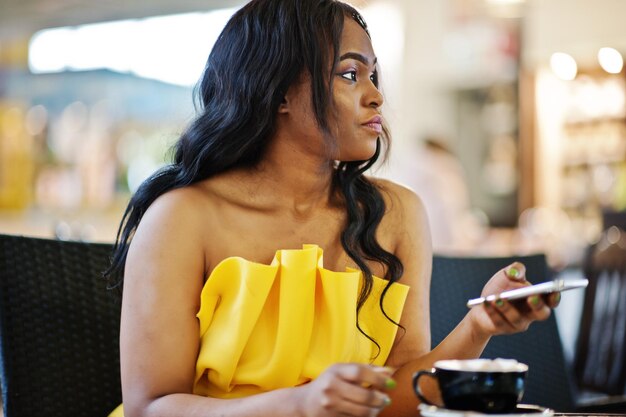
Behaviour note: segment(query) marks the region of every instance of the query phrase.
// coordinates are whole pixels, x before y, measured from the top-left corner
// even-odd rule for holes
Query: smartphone
[[[468,300],[467,307],[470,308],[488,302],[494,301],[499,299],[506,300],[512,300],[529,297],[530,295],[545,294],[555,292],[560,292],[573,289],[587,287],[588,283],[588,279],[557,279],[555,280],[541,283],[513,290],[506,291],[500,294],[495,294]]]

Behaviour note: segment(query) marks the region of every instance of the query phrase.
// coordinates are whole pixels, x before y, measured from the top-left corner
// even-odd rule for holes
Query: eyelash
[[[355,70],[351,70],[339,74],[341,77],[352,82],[356,82],[357,80],[357,71]],[[370,75],[370,79],[374,84],[378,89],[378,75],[377,71],[375,71]],[[347,74],[350,77],[346,77]]]

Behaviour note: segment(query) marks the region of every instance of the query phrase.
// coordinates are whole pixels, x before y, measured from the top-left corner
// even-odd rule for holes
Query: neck
[[[246,173],[252,177],[249,185],[255,188],[250,192],[257,196],[263,195],[271,200],[271,206],[280,210],[287,210],[299,217],[306,216],[321,207],[333,205],[332,190],[332,182],[334,170],[334,161],[316,151],[309,149],[302,149],[302,140],[298,141],[279,133],[272,140],[267,149],[262,161],[254,168]]]

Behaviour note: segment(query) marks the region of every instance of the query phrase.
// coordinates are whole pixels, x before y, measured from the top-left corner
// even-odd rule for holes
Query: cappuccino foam
[[[459,360],[443,360],[435,362],[434,366],[441,369],[478,372],[524,372],[528,370],[528,366],[513,359],[506,359],[498,358],[496,359],[481,359]]]

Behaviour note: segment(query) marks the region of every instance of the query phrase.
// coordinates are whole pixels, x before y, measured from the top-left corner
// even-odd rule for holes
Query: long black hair
[[[365,21],[353,7],[336,0],[253,0],[233,15],[218,38],[209,57],[198,90],[199,114],[182,135],[175,146],[173,162],[155,173],[140,186],[129,202],[119,228],[110,267],[105,274],[111,286],[121,290],[128,248],[142,216],[157,197],[171,190],[187,186],[237,167],[252,167],[260,161],[275,128],[278,109],[287,90],[305,72],[310,75],[313,108],[317,122],[326,137],[332,137],[326,116],[332,111],[333,74],[338,61],[339,46],[345,18],[353,18],[367,32]],[[387,283],[379,302],[384,315],[390,320],[383,307],[383,298],[390,286],[400,278],[403,269],[399,258],[382,248],[376,240],[375,232],[385,212],[385,204],[379,189],[362,174],[378,160],[383,148],[388,151],[389,135],[385,128],[373,157],[367,161],[337,162],[332,184],[345,203],[347,222],[341,236],[342,247],[363,272],[364,280],[357,304],[357,313],[371,292],[373,277],[366,261],[377,262],[385,266]]]

